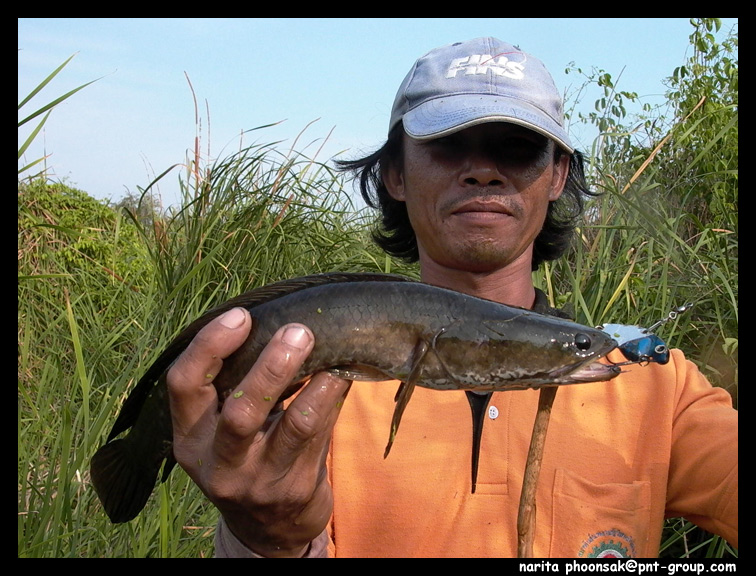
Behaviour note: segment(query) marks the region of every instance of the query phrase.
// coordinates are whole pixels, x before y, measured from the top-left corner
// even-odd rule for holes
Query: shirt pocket
[[[567,469],[556,469],[554,484],[550,552],[550,557],[556,558],[625,557],[637,557],[646,551],[651,515],[651,481],[636,481],[629,483],[596,484]]]

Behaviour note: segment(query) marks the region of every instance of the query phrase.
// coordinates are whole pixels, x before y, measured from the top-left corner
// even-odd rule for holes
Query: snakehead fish
[[[618,345],[606,332],[561,319],[439,288],[396,275],[328,273],[282,281],[247,292],[204,314],[182,331],[147,370],[124,403],[105,444],[93,456],[91,468],[92,483],[110,519],[116,523],[130,521],[141,511],[153,490],[162,465],[164,482],[176,462],[172,453],[172,424],[164,374],[203,326],[232,307],[243,306],[250,311],[253,326],[246,342],[226,360],[214,383],[221,403],[227,399],[279,327],[292,321],[306,324],[315,334],[315,346],[296,378],[277,401],[282,401],[299,390],[313,373],[327,370],[342,377],[362,381],[401,380],[385,456],[389,452],[405,408],[416,385],[439,390],[489,391],[532,389],[549,386],[608,380],[620,373],[619,367],[596,362]]]

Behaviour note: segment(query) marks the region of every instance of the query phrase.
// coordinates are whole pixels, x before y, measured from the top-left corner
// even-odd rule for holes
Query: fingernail
[[[245,319],[245,315],[242,309],[238,308],[234,308],[221,315],[219,319],[221,324],[226,327],[230,329],[235,329],[241,326]]]
[[[298,349],[304,349],[308,343],[308,336],[307,332],[304,328],[297,326],[287,327],[282,336],[282,341],[285,343]]]

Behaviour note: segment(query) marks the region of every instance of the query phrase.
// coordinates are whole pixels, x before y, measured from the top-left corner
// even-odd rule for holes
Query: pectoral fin
[[[415,384],[419,376],[422,364],[422,360],[429,349],[427,342],[421,341],[416,345],[413,355],[413,361],[410,373],[406,380],[401,383],[397,391],[395,398],[396,405],[392,420],[389,440],[384,453],[384,458],[386,458],[390,452],[392,446],[404,411],[410,399],[415,387]]]

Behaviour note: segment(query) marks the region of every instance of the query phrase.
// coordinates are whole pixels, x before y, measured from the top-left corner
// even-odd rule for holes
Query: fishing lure
[[[620,365],[638,363],[643,364],[654,362],[665,365],[669,360],[670,355],[668,345],[657,335],[652,331],[668,321],[674,320],[682,313],[690,309],[694,304],[687,303],[671,310],[668,315],[648,328],[644,328],[636,325],[612,324],[605,324],[598,327],[617,341],[618,347],[628,360]]]

